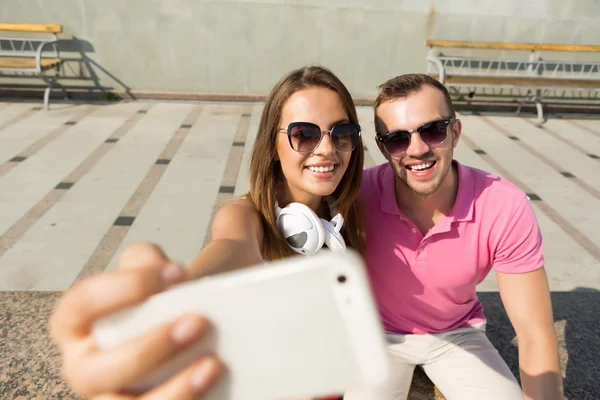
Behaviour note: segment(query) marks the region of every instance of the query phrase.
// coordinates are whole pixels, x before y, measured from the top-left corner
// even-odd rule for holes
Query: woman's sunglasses
[[[342,123],[335,126],[330,130],[322,130],[318,125],[306,122],[292,122],[287,128],[279,128],[278,131],[286,131],[288,136],[289,142],[293,150],[302,153],[306,153],[311,152],[318,147],[324,135],[328,132],[334,147],[337,151],[346,152],[354,150],[360,141],[360,135],[361,129],[358,124],[350,123]]]
[[[434,121],[425,124],[418,128],[411,130],[399,130],[375,137],[381,143],[390,156],[398,156],[406,152],[410,145],[412,133],[418,132],[422,141],[429,146],[438,146],[444,143],[447,137],[448,126],[456,119],[453,117]]]

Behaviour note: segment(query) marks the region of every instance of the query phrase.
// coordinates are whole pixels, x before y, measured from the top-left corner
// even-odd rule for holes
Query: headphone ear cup
[[[299,203],[291,203],[279,211],[279,215],[276,219],[277,226],[288,246],[298,253],[306,255],[314,255],[320,250],[325,242],[325,234],[324,229],[317,215],[306,205]]]
[[[339,229],[330,222],[323,219],[320,219],[321,223],[324,229],[325,235],[324,244],[332,251],[346,251],[346,246],[345,241],[342,235],[339,231]]]

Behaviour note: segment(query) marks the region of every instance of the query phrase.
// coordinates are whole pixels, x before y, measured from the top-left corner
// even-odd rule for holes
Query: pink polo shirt
[[[525,194],[513,184],[488,173],[456,163],[458,167],[458,191],[455,204],[451,212],[436,224],[427,235],[423,236],[415,225],[398,207],[394,194],[395,175],[388,163],[364,171],[361,192],[364,201],[366,225],[366,262],[374,293],[386,331],[403,334],[411,333],[416,334],[443,332],[485,320],[482,304],[476,294],[476,285],[484,279],[492,268],[503,273],[521,273],[533,271],[543,266],[542,237],[534,212]]]

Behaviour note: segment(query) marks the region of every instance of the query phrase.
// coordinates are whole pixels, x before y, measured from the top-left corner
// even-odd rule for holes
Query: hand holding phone
[[[154,327],[172,320],[185,313],[203,315],[212,323],[207,338],[146,375],[128,389],[135,391],[146,391],[164,382],[200,357],[215,353],[224,362],[225,374],[205,398],[222,399],[264,400],[324,396],[343,392],[358,382],[365,385],[381,385],[387,380],[389,369],[383,332],[361,258],[354,252],[335,253],[325,251],[312,257],[293,257],[268,264],[188,282],[151,297],[145,302],[101,319],[94,324],[92,332],[99,346],[104,349],[111,349],[128,340],[133,340]]]

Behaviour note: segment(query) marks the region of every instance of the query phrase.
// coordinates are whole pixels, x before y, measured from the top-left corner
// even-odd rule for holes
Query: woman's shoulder
[[[259,252],[263,245],[264,237],[264,230],[261,215],[250,199],[237,198],[228,201],[219,208],[214,217],[211,227],[212,241],[220,239],[227,240],[232,240],[245,242],[250,245]]]
[[[220,225],[225,224],[237,227],[252,225],[256,228],[262,226],[260,214],[252,201],[245,197],[240,197],[228,201],[220,207],[215,216],[214,223]]]
[[[254,203],[246,196],[235,198],[226,202],[222,207],[230,207],[243,210],[246,212],[259,215],[259,213]]]

